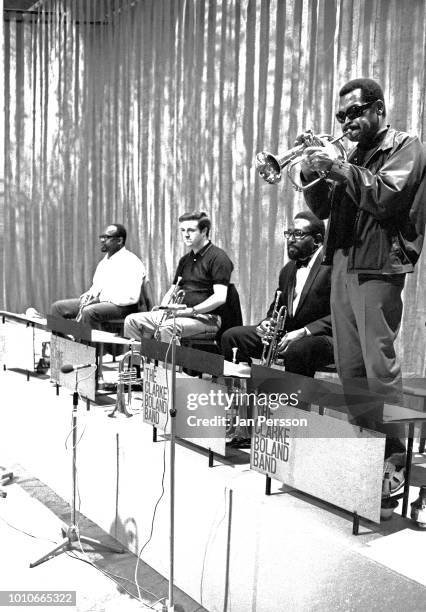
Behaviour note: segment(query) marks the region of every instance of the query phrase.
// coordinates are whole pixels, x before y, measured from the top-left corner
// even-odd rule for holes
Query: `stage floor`
[[[249,469],[247,452],[235,451],[226,463],[215,461],[214,468],[209,468],[206,453],[180,444],[176,450],[176,539],[175,584],[207,610],[278,612],[285,610],[355,610],[390,609],[416,612],[423,609],[426,596],[425,532],[419,531],[413,523],[396,515],[391,521],[377,525],[362,522],[359,537],[353,537],[349,515],[273,481],[273,496],[264,496],[265,478]],[[158,505],[152,537],[142,556],[143,560],[165,577],[168,572],[168,486],[167,443],[152,443],[152,429],[137,419],[114,420],[107,417],[110,407],[99,405],[88,410],[82,401],[79,407],[78,477],[80,511],[134,552],[148,539],[155,505],[161,493],[161,482],[165,463],[165,493]],[[3,399],[0,410],[0,466],[18,462],[68,502],[71,492],[70,434],[71,426],[71,394],[62,389],[58,397],[48,379],[31,378],[28,383],[22,373],[0,372]],[[416,499],[419,485],[426,483],[426,457],[416,455],[412,478],[411,497]],[[68,450],[64,447],[68,435]]]

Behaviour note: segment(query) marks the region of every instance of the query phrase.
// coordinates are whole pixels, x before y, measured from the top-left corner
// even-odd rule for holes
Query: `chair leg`
[[[98,360],[97,381],[97,386],[98,388],[102,388],[104,384],[103,373],[103,364],[104,344],[99,342],[98,347]]]
[[[419,449],[419,453],[423,454],[425,452],[426,432],[426,423],[422,423],[420,426],[420,436]],[[424,397],[423,402],[423,412],[426,413],[426,397]]]
[[[425,452],[426,432],[426,423],[422,423],[420,430],[420,438],[419,449],[419,453],[423,454]]]

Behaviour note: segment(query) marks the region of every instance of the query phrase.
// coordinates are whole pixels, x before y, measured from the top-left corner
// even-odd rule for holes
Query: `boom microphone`
[[[75,364],[77,365],[69,364],[64,364],[61,368],[61,372],[64,373],[69,373],[83,369],[91,367],[97,367],[96,364],[89,363],[87,364]]]

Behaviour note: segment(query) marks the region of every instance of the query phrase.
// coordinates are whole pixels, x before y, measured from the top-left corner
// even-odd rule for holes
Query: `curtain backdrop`
[[[396,128],[425,135],[425,49],[426,15],[423,0],[79,0],[54,0],[42,3],[37,13],[9,18],[5,23],[6,166],[2,280],[3,308],[19,312],[31,305],[47,313],[53,300],[78,295],[89,286],[99,255],[98,233],[110,222],[123,222],[129,229],[128,247],[145,261],[158,298],[167,289],[182,249],[177,230],[177,217],[185,210],[202,209],[213,218],[212,240],[228,252],[235,264],[234,280],[240,293],[245,323],[256,322],[265,312],[276,285],[278,272],[286,258],[282,233],[296,212],[303,208],[303,201],[285,179],[275,187],[265,183],[255,174],[255,154],[262,149],[281,153],[292,146],[295,136],[309,126],[316,132],[340,134],[334,116],[339,87],[348,79],[363,75],[378,79],[384,87],[390,123]],[[426,249],[414,274],[408,276],[404,299],[405,309],[398,350],[406,371],[423,374],[425,366]]]

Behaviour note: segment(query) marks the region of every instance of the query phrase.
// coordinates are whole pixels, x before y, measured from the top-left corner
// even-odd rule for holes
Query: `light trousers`
[[[170,342],[173,334],[174,321],[172,317],[165,318],[163,309],[157,311],[138,313],[132,314],[126,317],[124,325],[124,336],[128,338],[133,338],[139,340],[144,337],[147,338],[152,338],[158,327],[160,321],[164,318],[159,329],[159,339],[163,342]],[[216,334],[220,328],[221,320],[218,315],[200,314],[193,317],[176,317],[175,321],[177,337],[188,337],[201,334]]]

